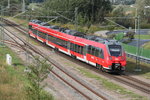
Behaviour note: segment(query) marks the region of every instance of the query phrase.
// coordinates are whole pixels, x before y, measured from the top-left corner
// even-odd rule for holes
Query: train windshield
[[[110,53],[111,56],[115,56],[116,57],[121,56],[122,52],[122,49],[120,45],[108,45],[108,46]]]

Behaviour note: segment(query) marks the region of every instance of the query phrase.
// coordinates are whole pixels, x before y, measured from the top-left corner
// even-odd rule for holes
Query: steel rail
[[[5,31],[6,30],[10,33],[12,34],[17,38],[24,43],[24,45],[28,46],[30,49],[44,58],[56,67],[68,76],[74,80],[78,83],[82,85],[82,86],[90,91],[94,94],[103,99],[104,100],[109,100],[107,98],[93,90],[93,89],[83,83],[79,81],[77,80],[79,79],[74,79],[76,78],[70,75],[62,69],[61,68],[63,67],[50,58],[45,54],[39,50],[39,49],[25,41],[26,40],[21,39],[17,36],[7,29],[5,27]],[[83,93],[82,95],[86,97],[88,99],[92,100],[92,98],[90,98],[87,94]],[[29,52],[29,54],[31,54],[34,58],[34,54],[33,56],[32,52],[30,52],[30,51],[25,48],[27,47],[23,47],[23,49]],[[14,38],[13,40],[16,42],[17,42]],[[75,91],[77,89],[76,87]],[[19,31],[21,31],[20,29]],[[79,89],[78,91],[80,91]],[[86,95],[88,96],[85,96]]]
[[[148,88],[150,85],[149,83],[146,83],[142,81],[135,78],[124,75],[118,75],[120,76],[113,75],[109,75],[111,74],[101,72],[101,74],[109,78],[117,81],[121,83],[136,89],[139,90],[144,93],[149,94],[150,94],[150,88]],[[134,84],[135,83],[137,84]],[[144,86],[146,87],[143,87]]]

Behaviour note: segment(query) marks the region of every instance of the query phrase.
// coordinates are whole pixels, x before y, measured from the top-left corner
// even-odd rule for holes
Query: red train
[[[42,22],[38,20],[31,20],[29,23],[29,35],[44,43],[45,43],[49,46],[77,59],[85,62],[94,66],[95,66],[103,71],[116,72],[122,72],[125,70],[126,62],[126,55],[124,50],[123,49],[123,48],[119,42],[115,40],[111,40],[103,39],[99,37],[95,36],[89,36],[84,34],[84,33],[73,30],[68,29],[66,28],[62,28],[58,26],[56,26],[50,25],[44,22]]]

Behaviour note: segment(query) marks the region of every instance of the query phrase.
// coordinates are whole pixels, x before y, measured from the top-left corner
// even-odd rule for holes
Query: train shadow
[[[136,61],[132,59],[129,59],[127,62],[126,70],[126,74],[131,75],[143,75],[150,72],[150,64],[143,63],[141,62],[137,67],[136,62]],[[138,72],[137,69],[140,69]],[[140,72],[140,70],[141,70],[141,71]]]

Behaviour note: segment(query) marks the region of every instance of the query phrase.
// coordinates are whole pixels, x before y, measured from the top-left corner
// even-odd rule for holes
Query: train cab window
[[[108,45],[109,51],[111,56],[115,56],[116,57],[121,56],[122,52],[121,46],[119,45]]]

